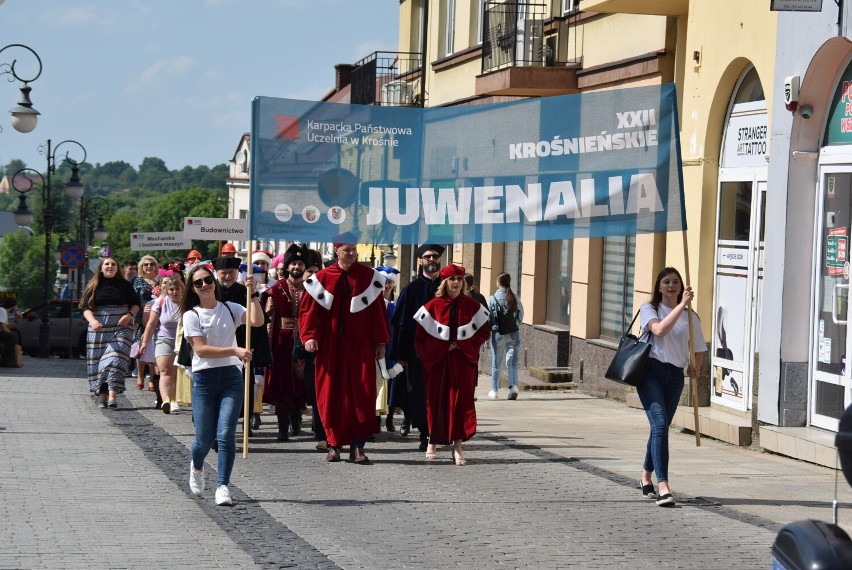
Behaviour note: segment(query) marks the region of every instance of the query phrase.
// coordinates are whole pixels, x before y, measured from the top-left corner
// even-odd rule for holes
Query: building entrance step
[[[752,442],[752,428],[750,419],[715,408],[709,407],[699,407],[699,420],[701,434],[716,439],[739,446],[750,446]],[[695,429],[694,412],[693,407],[679,406],[676,412],[672,424],[675,428],[694,433]]]

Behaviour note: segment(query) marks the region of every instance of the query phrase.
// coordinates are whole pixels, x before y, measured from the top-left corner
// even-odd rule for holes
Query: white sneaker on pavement
[[[228,487],[224,485],[221,485],[217,487],[215,494],[215,502],[217,506],[230,506],[233,504]]]
[[[513,400],[517,399],[519,391],[517,385],[514,385],[509,388],[508,400]]]
[[[493,390],[490,390],[488,394],[489,399],[495,400],[497,397],[497,391]]]
[[[191,460],[190,465],[190,470],[189,483],[192,493],[196,495],[200,495],[205,489],[205,483],[203,471],[196,471]]]

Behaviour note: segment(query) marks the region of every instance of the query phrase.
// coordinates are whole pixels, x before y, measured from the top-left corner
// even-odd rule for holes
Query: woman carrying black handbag
[[[675,268],[665,267],[657,276],[651,301],[642,305],[640,309],[642,331],[652,332],[650,355],[642,384],[636,389],[651,427],[641,478],[642,495],[655,500],[658,506],[675,506],[668,483],[668,469],[669,455],[668,434],[684,385],[684,369],[689,365],[689,321],[687,311],[688,304],[695,298],[691,286],[685,288],[680,274]],[[693,315],[692,330],[696,354],[693,367],[689,367],[687,373],[693,379],[698,376],[706,344],[697,315]],[[659,493],[655,493],[651,479],[652,473],[656,473]]]

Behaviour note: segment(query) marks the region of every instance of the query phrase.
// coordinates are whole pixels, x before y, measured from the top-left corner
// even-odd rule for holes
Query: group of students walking
[[[312,428],[327,462],[341,461],[344,448],[349,446],[349,459],[353,464],[370,465],[364,448],[377,428],[377,410],[403,410],[402,433],[417,429],[426,462],[438,459],[438,446],[452,446],[451,457],[456,466],[468,464],[461,445],[476,434],[475,388],[482,345],[490,341],[492,356],[490,399],[499,396],[503,361],[507,368],[509,400],[518,398],[518,356],[523,306],[511,288],[509,274],[499,274],[495,293],[487,300],[469,287],[465,267],[451,263],[441,268],[444,246],[426,243],[417,248],[418,274],[393,303],[389,273],[358,263],[355,243],[344,238],[334,244],[335,259],[320,271],[319,255],[296,243],[280,258],[278,280],[270,286],[249,276],[244,279],[242,303],[222,298],[235,296],[228,283],[235,281],[240,259],[222,256],[211,264],[196,264],[189,269],[186,279],[164,279],[162,297],[150,303],[152,316],[141,336],[141,352],[149,351],[154,330],[163,332],[153,341],[165,407],[175,401],[173,384],[176,340],[191,347],[192,409],[196,435],[191,446],[190,487],[196,495],[205,492],[204,461],[211,448],[218,450],[216,505],[232,505],[228,486],[235,457],[237,420],[243,407],[244,367],[254,365],[255,350],[240,347],[237,331],[244,324],[263,331],[260,348],[271,352],[271,365],[254,371],[263,379],[263,401],[274,405],[279,424],[279,441],[299,432],[303,407],[309,402],[314,413]],[[643,494],[663,505],[675,503],[667,484],[667,432],[683,383],[683,327],[680,318],[693,293],[671,271],[657,281],[653,301],[642,308],[642,327],[653,334],[652,362],[639,393],[652,426],[641,482]],[[142,305],[132,285],[119,272],[118,262],[107,256],[85,290],[81,303],[88,324],[88,384],[100,407],[116,407],[130,363],[130,349]],[[658,497],[649,478],[656,472],[659,488]],[[247,402],[246,413],[252,414],[253,402]],[[376,403],[384,391],[385,405]],[[393,377],[387,391],[382,384]]]

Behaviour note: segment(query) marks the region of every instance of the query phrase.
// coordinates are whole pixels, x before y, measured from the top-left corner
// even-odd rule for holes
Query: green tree
[[[19,170],[26,168],[25,162],[19,159],[11,159],[6,165],[3,169],[3,174],[10,176]]]
[[[182,231],[185,217],[195,216],[200,217],[223,217],[227,215],[226,203],[221,199],[222,195],[211,190],[203,188],[190,188],[169,193],[161,198],[148,210],[142,220],[138,231],[155,232],[167,232]]]
[[[0,241],[0,284],[4,289],[16,291],[20,309],[31,308],[43,302],[44,250],[45,243],[42,235],[33,236],[24,230],[17,230],[6,234]],[[49,258],[49,275],[52,283],[56,269],[56,262],[52,255]],[[51,248],[51,252],[56,246],[55,241]]]
[[[165,192],[171,190],[174,185],[172,174],[167,168],[163,160],[155,157],[145,157],[139,168],[138,184],[143,188]]]
[[[126,210],[122,210],[112,216],[106,224],[107,229],[109,233],[107,241],[110,247],[112,255],[120,262],[131,258],[140,259],[141,253],[130,251],[130,233],[139,231],[139,218],[132,213]]]

